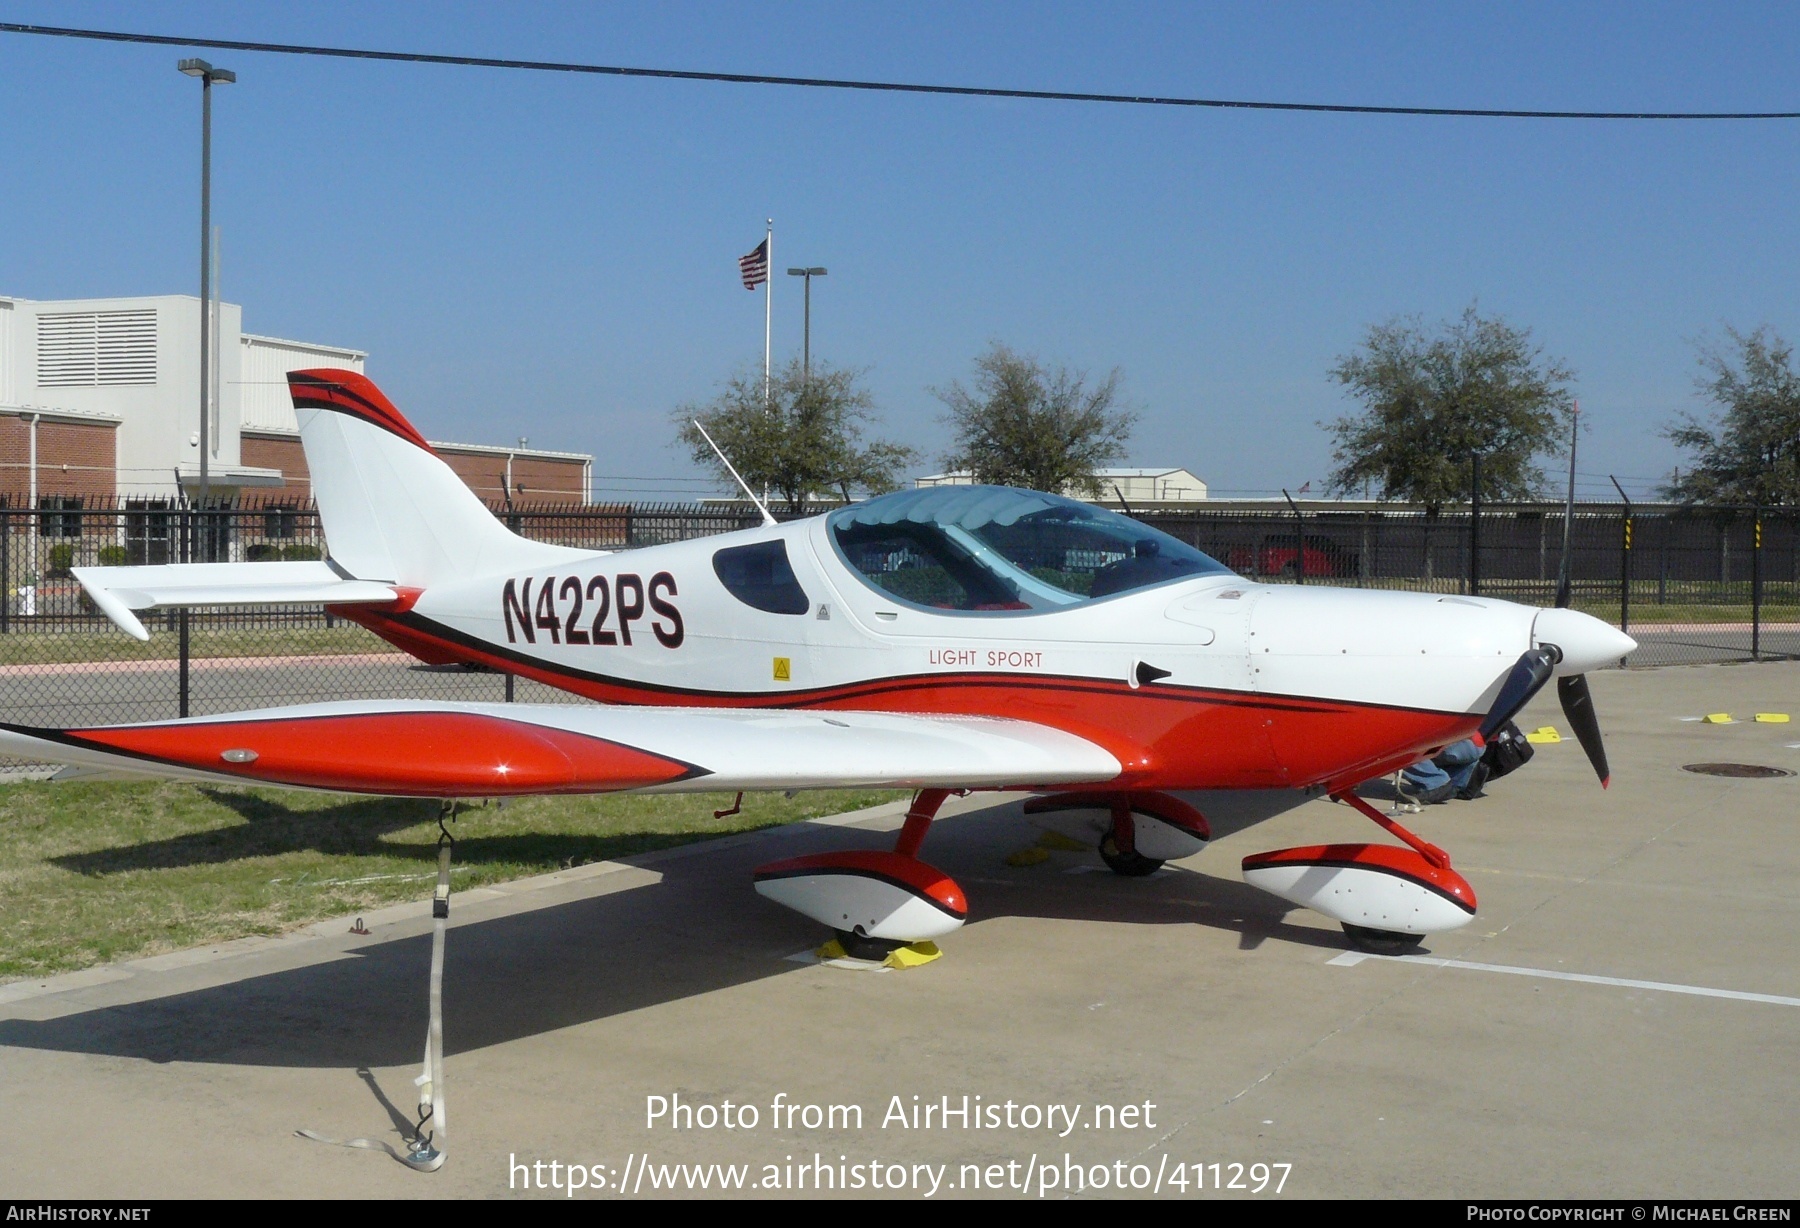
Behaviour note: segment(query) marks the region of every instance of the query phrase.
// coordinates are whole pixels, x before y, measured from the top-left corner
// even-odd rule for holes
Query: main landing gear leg
[[[1111,808],[1112,828],[1101,840],[1097,850],[1105,864],[1116,873],[1128,877],[1147,877],[1163,866],[1163,860],[1146,857],[1137,851],[1135,823],[1128,796],[1120,795],[1113,800]]]
[[[925,789],[916,794],[893,850],[896,855],[915,859],[934,817],[952,791],[943,789]],[[874,938],[849,930],[835,929],[834,934],[846,954],[852,958],[874,961],[884,960],[894,951],[910,944],[904,941]]]

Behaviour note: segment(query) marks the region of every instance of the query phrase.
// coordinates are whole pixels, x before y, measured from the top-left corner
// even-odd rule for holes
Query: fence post
[[[1629,618],[1630,592],[1632,582],[1633,506],[1615,477],[1608,475],[1620,495],[1625,507],[1622,519],[1621,554],[1621,631],[1629,632]]]
[[[1762,558],[1763,554],[1761,508],[1756,506],[1753,510],[1752,572],[1751,582],[1752,626],[1752,661],[1760,661],[1760,624],[1762,589]]]
[[[1297,526],[1297,547],[1295,563],[1295,584],[1304,584],[1305,558],[1306,549],[1304,519],[1297,504],[1284,487],[1283,494],[1294,514]]]
[[[1629,625],[1630,593],[1633,573],[1632,558],[1633,516],[1628,508],[1622,519],[1621,604],[1621,631],[1628,631]]]
[[[1470,546],[1468,581],[1470,596],[1478,596],[1480,592],[1480,564],[1482,504],[1480,470],[1480,452],[1473,452],[1471,456],[1471,501]]]
[[[179,717],[185,719],[190,715],[190,664],[189,607],[180,607],[178,617],[179,660],[178,669]]]
[[[1657,588],[1657,604],[1661,606],[1666,604],[1666,594],[1668,575],[1669,542],[1674,523],[1666,510],[1658,519],[1660,530],[1659,553],[1659,566]]]
[[[0,509],[0,633],[10,632],[11,590],[10,541],[12,532],[10,512]]]
[[[1361,517],[1361,547],[1358,557],[1358,588],[1365,587],[1371,574],[1369,565],[1370,543],[1369,523],[1371,515],[1365,507]]]

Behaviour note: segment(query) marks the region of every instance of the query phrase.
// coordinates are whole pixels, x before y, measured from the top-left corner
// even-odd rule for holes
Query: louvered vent
[[[150,309],[102,312],[48,313],[37,316],[37,382],[40,387],[81,387],[155,384],[157,379],[157,311]]]

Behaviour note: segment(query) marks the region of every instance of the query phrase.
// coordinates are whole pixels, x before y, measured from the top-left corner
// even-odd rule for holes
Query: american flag
[[[768,280],[769,268],[768,238],[751,252],[738,260],[744,286],[748,290],[753,290]]]

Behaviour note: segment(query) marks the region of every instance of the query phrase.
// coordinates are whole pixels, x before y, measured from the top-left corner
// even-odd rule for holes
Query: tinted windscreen
[[[1054,609],[1195,575],[1228,573],[1222,565],[1177,539],[1112,512],[1063,498],[1008,487],[933,487],[884,496],[832,514],[828,522],[834,543],[846,561],[870,584],[901,601],[932,608],[986,612]]]
[[[735,598],[756,609],[779,614],[799,615],[807,613],[810,607],[809,598],[798,582],[791,568],[784,541],[776,540],[720,550],[713,556],[713,567],[720,581]]]

